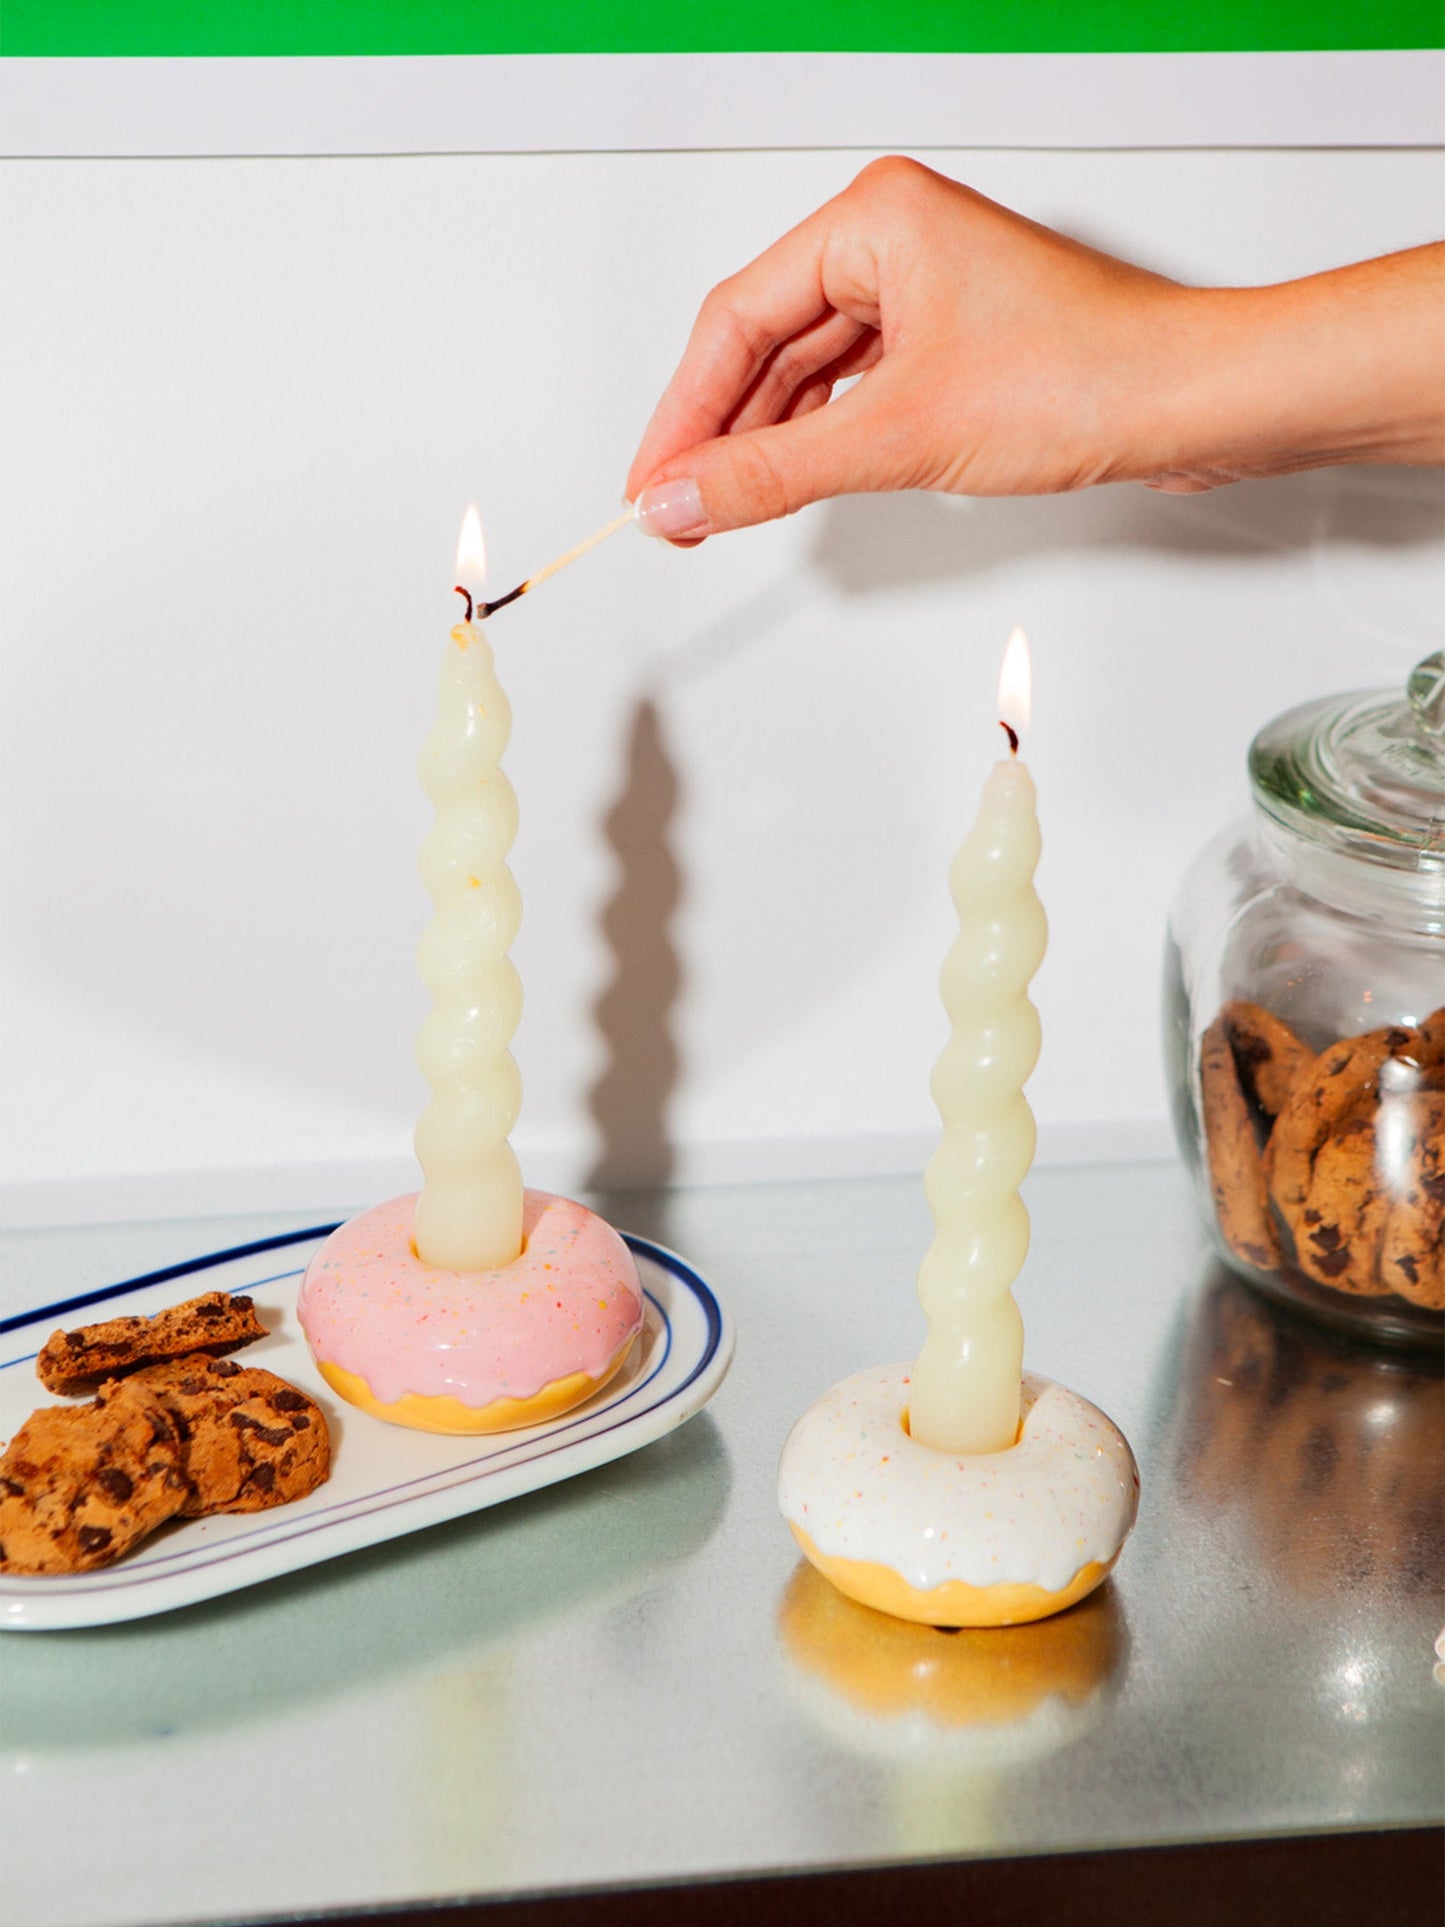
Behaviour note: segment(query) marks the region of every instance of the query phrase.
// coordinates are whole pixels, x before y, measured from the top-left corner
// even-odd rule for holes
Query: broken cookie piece
[[[215,1290],[148,1317],[128,1316],[50,1336],[37,1358],[37,1374],[45,1388],[64,1397],[94,1393],[104,1381],[133,1373],[157,1363],[194,1354],[225,1355],[266,1335],[250,1297]]]

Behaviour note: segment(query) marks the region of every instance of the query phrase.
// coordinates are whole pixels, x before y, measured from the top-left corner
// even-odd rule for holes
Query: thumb
[[[907,434],[877,406],[877,388],[868,394],[871,375],[841,397],[792,420],[707,441],[670,459],[637,497],[638,526],[647,534],[692,543],[715,533],[755,525],[783,517],[808,504],[837,495],[880,491],[915,485],[907,478],[917,461],[911,461]]]

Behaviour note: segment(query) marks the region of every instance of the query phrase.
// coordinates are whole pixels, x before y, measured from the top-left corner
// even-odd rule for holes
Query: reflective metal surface
[[[775,1460],[790,1422],[828,1384],[867,1363],[913,1356],[921,1337],[911,1281],[929,1229],[918,1185],[889,1181],[686,1191],[606,1200],[614,1221],[674,1247],[699,1264],[738,1319],[738,1360],[708,1412],[638,1456],[532,1498],[197,1609],[107,1632],[8,1636],[2,1644],[6,1917],[11,1927],[171,1921],[796,1867],[1410,1824],[1440,1819],[1445,1695],[1431,1671],[1442,1614],[1442,1379],[1430,1362],[1376,1354],[1293,1321],[1212,1266],[1179,1171],[1160,1164],[1038,1172],[1028,1184],[1035,1245],[1020,1289],[1030,1364],[1099,1402],[1131,1437],[1144,1479],[1139,1525],[1111,1582],[1078,1610],[1039,1626],[954,1636],[883,1620],[840,1598],[801,1564],[773,1505]],[[7,1311],[278,1227],[247,1222],[19,1235],[8,1240]]]

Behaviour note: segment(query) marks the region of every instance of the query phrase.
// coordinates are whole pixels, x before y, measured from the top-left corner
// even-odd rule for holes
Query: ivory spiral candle
[[[624,1367],[645,1324],[644,1298],[636,1260],[620,1233],[580,1203],[524,1186],[509,1138],[520,1109],[520,1078],[509,1048],[521,1014],[521,985],[508,954],[520,924],[520,895],[505,862],[517,829],[517,799],[500,765],[512,718],[475,605],[485,572],[479,517],[468,508],[456,564],[468,616],[452,630],[442,665],[436,720],[420,756],[420,778],[437,811],[419,863],[435,912],[417,958],[434,1003],[417,1039],[417,1056],[432,1092],[414,1133],[423,1189],[373,1206],[333,1230],[314,1252],[297,1295],[297,1316],[319,1371],[337,1395],[378,1420],[425,1431],[468,1436],[543,1426],[600,1390]]]
[[[928,1321],[928,1336],[911,1378],[908,1424],[913,1437],[942,1451],[984,1453],[1011,1448],[1019,1429],[1023,1325],[1011,1288],[1028,1252],[1029,1220],[1018,1189],[1033,1160],[1037,1130],[1022,1088],[1040,1053],[1040,1021],[1026,990],[1046,951],[1045,914],[1032,882],[1041,848],[1034,785],[1016,750],[1016,735],[1028,721],[1029,669],[1024,632],[1015,628],[1008,642],[999,684],[999,707],[1014,748],[989,772],[977,820],[954,857],[949,881],[961,928],[940,976],[951,1033],[931,1080],[944,1131],[923,1180],[936,1231],[918,1277],[918,1294]]]
[[[417,1039],[417,1059],[433,1093],[415,1128],[415,1148],[424,1179],[415,1214],[416,1253],[429,1265],[460,1271],[480,1271],[512,1262],[522,1247],[523,1189],[519,1165],[508,1139],[520,1111],[520,1077],[509,1047],[521,1014],[521,983],[508,955],[520,925],[521,897],[505,860],[517,830],[516,796],[499,763],[510,734],[511,715],[481,623],[469,618],[452,629],[441,668],[437,719],[420,755],[420,778],[437,814],[420,854],[421,875],[436,912],[419,945],[418,964],[434,1003]],[[458,551],[458,577],[467,593],[479,589],[484,563],[479,517],[473,506],[467,510]]]
[[[1022,1368],[1023,1327],[1011,1288],[1027,1253],[1030,1222],[1017,1190],[1032,1161],[1036,1128],[1022,1089],[1040,1051],[1039,1023],[1026,991],[1046,949],[1046,919],[1032,884],[1040,841],[1032,780],[1017,756],[1018,732],[1028,720],[1028,658],[1022,631],[1014,630],[1005,655],[998,700],[1012,754],[989,774],[976,823],[956,853],[949,876],[961,927],[940,979],[951,1032],[932,1079],[944,1133],[924,1178],[936,1230],[917,1282],[930,1330],[918,1361],[859,1371],[824,1393],[794,1425],[783,1448],[778,1477],[779,1507],[805,1557],[843,1593],[877,1610],[933,1626],[1014,1626],[1061,1612],[1096,1588],[1112,1569],[1137,1514],[1138,1472],[1126,1439],[1107,1416],[1079,1395]]]

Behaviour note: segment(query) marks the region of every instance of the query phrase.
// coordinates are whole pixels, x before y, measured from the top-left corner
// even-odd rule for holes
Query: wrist
[[[1181,488],[1342,463],[1438,464],[1445,460],[1445,248],[1425,248],[1277,286],[1239,289],[1171,289],[1158,334],[1158,380],[1138,454],[1135,477]]]

